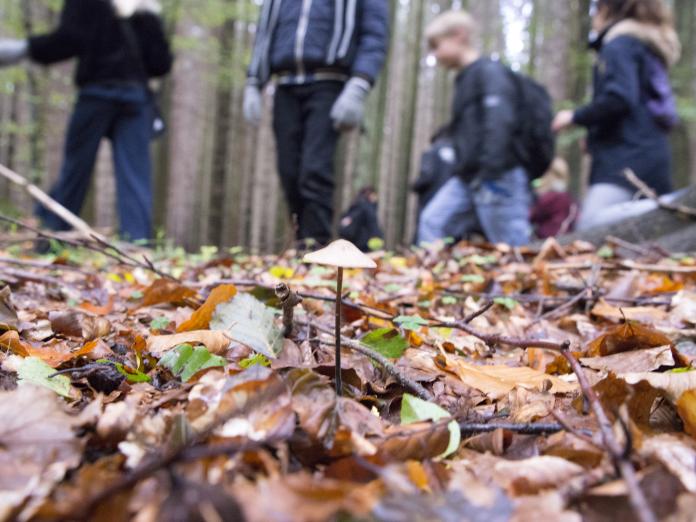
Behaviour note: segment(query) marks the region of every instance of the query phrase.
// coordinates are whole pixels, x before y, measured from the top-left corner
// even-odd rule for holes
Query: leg
[[[448,237],[462,237],[475,226],[477,220],[474,212],[469,189],[464,181],[455,175],[446,182],[424,208],[421,214],[418,227],[418,243],[427,243]]]
[[[300,99],[295,88],[291,87],[278,87],[275,92],[274,103],[273,125],[277,148],[277,166],[281,183],[290,213],[294,219],[298,219],[302,211],[302,204],[298,189],[301,157],[302,131],[302,115]]]
[[[152,201],[150,143],[152,135],[152,110],[149,102],[122,104],[115,121],[111,134],[116,175],[117,201],[121,236],[130,240],[150,239],[152,232]]]
[[[608,183],[599,183],[590,186],[589,190],[583,203],[578,223],[576,227],[578,231],[586,230],[600,225],[606,225],[620,220],[626,217],[625,210],[621,204],[631,202],[634,194],[626,188]]]
[[[302,145],[302,155],[299,184],[299,194],[303,207],[299,217],[299,239],[313,239],[322,244],[329,243],[333,233],[334,161],[339,133],[334,129],[329,113],[342,88],[342,84],[338,82],[319,82],[307,88],[303,101],[304,129]]]
[[[89,187],[90,181],[101,139],[105,136],[111,123],[113,110],[110,102],[96,98],[80,96],[77,101],[67,131],[62,168],[58,180],[50,192],[51,197],[75,214],[79,215]],[[38,205],[35,212],[45,226],[54,230],[68,230],[72,228],[60,218],[44,207]]]
[[[532,198],[526,173],[521,167],[507,172],[497,180],[482,182],[475,190],[474,197],[477,215],[487,239],[493,243],[506,243],[512,246],[521,246],[530,242],[532,229],[529,219]]]

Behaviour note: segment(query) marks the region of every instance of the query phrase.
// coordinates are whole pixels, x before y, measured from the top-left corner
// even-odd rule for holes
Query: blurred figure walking
[[[388,41],[388,0],[265,0],[262,7],[244,100],[244,115],[250,123],[259,124],[262,112],[262,89],[273,76],[276,81],[273,121],[277,147],[277,164],[281,182],[291,215],[297,221],[297,240],[314,240],[321,244],[327,244],[332,237],[334,180],[334,159],[339,132],[361,126],[363,119],[365,101],[384,64]]]
[[[31,36],[26,40],[0,40],[0,64],[7,65],[17,63],[26,57],[39,64],[48,65],[74,58],[78,60],[75,79],[79,91],[66,136],[63,164],[58,181],[51,191],[52,197],[75,214],[79,214],[88,190],[101,140],[107,136],[112,143],[116,175],[116,183],[121,236],[130,240],[149,239],[152,232],[152,202],[150,141],[154,134],[161,131],[161,124],[148,83],[149,79],[167,74],[172,67],[172,57],[159,15],[160,7],[157,0],[65,0],[57,28],[49,34]],[[42,206],[37,212],[44,225],[55,230],[66,230],[70,226]]]

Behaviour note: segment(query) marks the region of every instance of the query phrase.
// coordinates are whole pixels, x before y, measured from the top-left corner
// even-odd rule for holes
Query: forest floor
[[[334,394],[334,329],[335,269],[303,263],[295,251],[281,256],[254,256],[236,248],[223,253],[208,248],[193,256],[177,250],[115,251],[101,244],[93,251],[55,246],[53,255],[32,256],[29,243],[19,242],[0,250],[0,333],[0,520],[277,521],[371,520],[383,521],[692,520],[696,504],[696,313],[696,259],[625,244],[594,248],[581,242],[562,248],[550,241],[537,251],[462,244],[393,253],[372,252],[377,269],[345,271],[342,328],[342,398]],[[282,306],[274,290],[280,282],[304,299],[296,307]],[[283,337],[283,322],[292,329]]]

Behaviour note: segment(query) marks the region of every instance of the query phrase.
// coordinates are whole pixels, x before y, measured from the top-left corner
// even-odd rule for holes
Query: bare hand
[[[558,113],[554,119],[552,125],[552,130],[557,133],[573,125],[573,120],[574,112],[570,110],[563,110]]]

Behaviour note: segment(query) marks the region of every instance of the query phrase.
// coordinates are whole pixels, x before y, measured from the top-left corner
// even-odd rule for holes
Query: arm
[[[247,84],[259,88],[263,87],[261,78],[262,74],[261,68],[263,59],[266,52],[266,46],[267,40],[272,36],[269,34],[270,28],[270,20],[273,8],[273,0],[264,0],[261,10],[252,50],[251,61],[247,71]]]
[[[357,76],[366,80],[373,85],[382,68],[386,58],[389,34],[389,9],[387,0],[365,0],[363,4],[360,15],[357,38],[357,49],[355,59],[352,65],[351,72],[353,76]]]
[[[159,16],[151,13],[135,14],[133,22],[137,28],[137,34],[138,34],[147,73],[151,77],[160,77],[169,73],[172,67],[173,59],[170,46],[166,36],[162,21]]]
[[[65,0],[58,27],[53,32],[43,35],[33,36],[28,39],[28,49],[29,57],[34,61],[44,65],[48,65],[72,58],[78,55],[81,49],[81,35],[85,27],[84,14],[84,0]]]
[[[600,54],[598,90],[595,94],[594,99],[591,103],[575,111],[573,115],[573,123],[585,126],[590,126],[608,124],[623,118],[640,100],[640,84],[638,68],[635,61],[632,57],[632,44],[628,38],[619,38],[605,45]]]
[[[492,179],[502,174],[507,167],[507,158],[509,158],[517,119],[516,86],[508,70],[503,66],[497,63],[485,63],[477,80],[481,90],[481,126],[480,130],[482,134],[481,149],[479,156],[480,174],[483,179]]]

